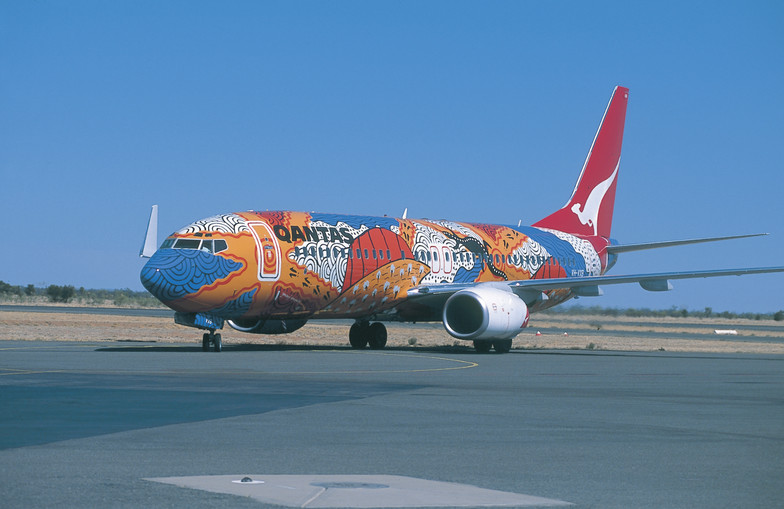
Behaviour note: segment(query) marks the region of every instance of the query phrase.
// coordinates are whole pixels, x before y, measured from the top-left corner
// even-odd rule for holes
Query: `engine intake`
[[[511,291],[499,288],[478,286],[457,292],[448,299],[444,307],[443,316],[443,324],[449,334],[458,339],[467,340],[511,339],[527,326],[529,318],[529,311],[524,301]]]
[[[287,319],[283,320],[277,319],[237,319],[235,320],[227,320],[228,325],[234,329],[243,332],[257,334],[283,334],[295,331],[305,325],[308,319]]]

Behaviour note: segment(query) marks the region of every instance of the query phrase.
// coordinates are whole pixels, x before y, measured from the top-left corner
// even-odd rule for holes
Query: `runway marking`
[[[139,370],[124,370],[120,368],[109,371],[105,370],[75,369],[45,370],[32,370],[1,368],[13,373],[0,373],[2,375],[48,373],[60,373],[106,375],[272,375],[314,375],[347,374],[416,373],[439,372],[468,369],[480,366],[477,362],[423,354],[368,351],[340,350],[309,350],[290,353],[313,353],[326,354],[330,353],[352,355],[381,356],[397,358],[410,358],[420,360],[438,361],[455,364],[451,366],[415,368],[385,369],[376,369],[368,368],[309,371],[290,371],[236,370],[219,369],[215,370],[193,369]],[[60,347],[22,347],[6,348],[6,350],[25,350],[67,349],[72,347],[64,345]],[[103,345],[94,345],[76,345],[92,348]],[[222,354],[220,358],[231,358],[227,355]],[[112,347],[107,347],[105,351],[111,351]],[[124,347],[116,347],[119,351]]]

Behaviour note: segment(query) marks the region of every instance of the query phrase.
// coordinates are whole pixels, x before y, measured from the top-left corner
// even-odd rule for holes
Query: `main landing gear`
[[[202,349],[206,352],[210,350],[210,345],[212,344],[215,352],[222,352],[222,343],[221,334],[215,334],[215,330],[212,330],[208,333],[204,333],[202,340]]]
[[[382,323],[378,322],[371,323],[366,320],[357,320],[351,327],[349,333],[349,341],[353,349],[362,349],[368,346],[373,350],[383,349],[387,342],[387,332],[386,328]]]

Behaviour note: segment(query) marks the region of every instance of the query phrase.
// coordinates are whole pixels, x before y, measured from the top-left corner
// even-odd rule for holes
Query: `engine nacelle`
[[[499,288],[479,286],[455,292],[446,302],[443,313],[443,323],[448,333],[454,337],[463,340],[474,340],[511,339],[527,326],[529,318],[529,312],[525,302],[512,292]]]
[[[308,319],[287,319],[283,320],[277,319],[237,319],[235,320],[227,320],[228,325],[234,329],[243,332],[257,334],[283,334],[295,331],[305,325]]]

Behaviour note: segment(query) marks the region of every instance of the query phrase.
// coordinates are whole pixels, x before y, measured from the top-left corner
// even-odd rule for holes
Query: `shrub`
[[[57,302],[66,303],[70,301],[74,296],[76,292],[75,288],[71,285],[63,286],[54,285],[50,285],[47,289],[47,295],[52,302]]]

